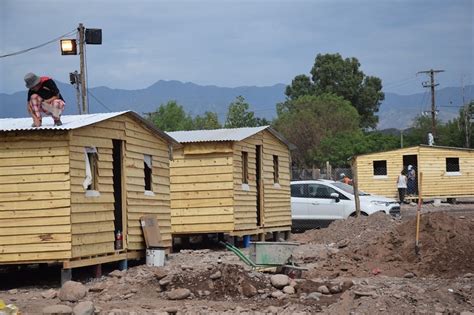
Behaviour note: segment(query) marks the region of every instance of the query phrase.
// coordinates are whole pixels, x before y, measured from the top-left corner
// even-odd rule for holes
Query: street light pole
[[[80,66],[80,75],[82,104],[82,113],[86,114],[90,113],[89,112],[87,101],[87,84],[85,70],[85,56],[84,52],[85,38],[85,29],[82,23],[80,23],[78,28],[79,36],[79,44]]]

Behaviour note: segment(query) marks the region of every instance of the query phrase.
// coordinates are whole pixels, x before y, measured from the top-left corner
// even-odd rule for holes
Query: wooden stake
[[[419,191],[417,211],[416,227],[415,246],[415,251],[416,255],[419,255],[419,232],[421,215],[422,197],[422,182],[423,174],[424,173],[420,172],[419,181]]]
[[[360,215],[360,200],[358,190],[358,185],[357,166],[357,162],[355,156],[352,160],[352,177],[353,175],[352,182],[354,194],[354,197],[356,213],[356,217],[359,217]]]

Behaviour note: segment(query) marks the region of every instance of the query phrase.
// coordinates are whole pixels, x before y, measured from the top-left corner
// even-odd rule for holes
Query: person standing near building
[[[416,173],[414,167],[411,165],[408,166],[407,183],[407,192],[408,196],[414,196],[416,193]]]
[[[55,126],[61,126],[62,124],[60,117],[65,107],[65,103],[55,82],[50,77],[40,77],[32,73],[27,73],[24,78],[25,84],[28,89],[27,108],[33,120],[33,124],[32,127],[40,127],[42,124],[42,113],[49,116],[52,116]]]
[[[405,174],[405,170],[402,170],[400,175],[398,176],[397,181],[397,187],[399,196],[399,200],[400,204],[404,203],[404,201],[407,189],[407,177]]]

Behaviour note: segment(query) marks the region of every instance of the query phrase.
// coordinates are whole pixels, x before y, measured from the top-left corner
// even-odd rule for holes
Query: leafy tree
[[[340,54],[318,54],[315,59],[315,63],[311,70],[311,78],[304,75],[300,75],[296,76],[291,85],[287,87],[285,94],[292,100],[304,95],[319,95],[330,93],[338,95],[349,101],[357,110],[360,116],[360,126],[363,128],[375,128],[379,119],[375,114],[384,98],[381,79],[373,76],[366,76],[360,69],[360,63],[355,57],[343,59]]]
[[[295,164],[302,166],[313,166],[318,161],[314,159],[315,150],[319,149],[322,140],[327,137],[335,136],[342,133],[349,133],[359,132],[359,116],[356,110],[349,102],[338,96],[331,94],[324,94],[319,96],[303,96],[278,105],[277,110],[278,116],[274,123],[275,128],[281,132],[290,142],[296,145],[297,149],[292,152],[292,158]]]
[[[192,130],[193,122],[189,114],[186,113],[181,105],[180,105],[175,101],[170,101],[165,104],[161,104],[157,110],[153,112],[145,114],[145,118],[152,122],[156,127],[164,131]]]
[[[193,129],[198,130],[218,129],[222,127],[218,120],[218,118],[217,113],[211,112],[205,112],[203,116],[198,115],[192,120]]]
[[[228,110],[227,116],[225,124],[225,128],[255,127],[258,126],[258,121],[254,114],[254,112],[249,110],[250,105],[246,102],[244,96],[238,96],[235,101],[230,104]]]

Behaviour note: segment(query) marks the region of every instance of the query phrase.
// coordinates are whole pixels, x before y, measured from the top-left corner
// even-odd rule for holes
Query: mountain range
[[[161,80],[144,89],[131,90],[119,89],[112,89],[108,87],[95,87],[89,89],[89,113],[120,111],[129,109],[141,114],[154,111],[158,106],[171,100],[175,100],[180,104],[192,115],[197,115],[209,111],[218,113],[219,119],[224,122],[228,106],[237,96],[242,95],[250,105],[256,116],[271,119],[276,116],[276,104],[285,100],[285,84],[278,84],[260,87],[254,86],[245,86],[232,88],[209,85],[205,86],[187,82]],[[430,93],[421,93],[409,95],[401,95],[393,93],[385,93],[385,99],[382,103],[378,112],[379,120],[378,129],[394,128],[403,129],[410,127],[414,117],[430,109]],[[446,121],[457,116],[459,112],[459,107],[462,103],[462,89],[458,87],[449,87],[436,90],[436,101],[439,111],[440,120]],[[14,118],[27,116],[26,107],[27,90],[10,94],[0,93],[0,117],[5,118],[10,117]],[[72,85],[56,81],[67,104],[65,114],[77,114],[76,92]],[[474,85],[465,87],[465,101],[474,100]]]

